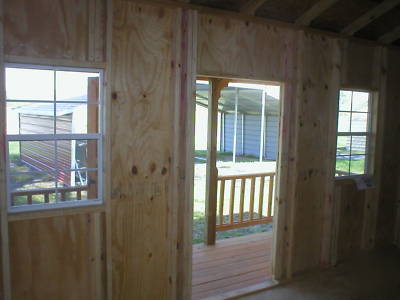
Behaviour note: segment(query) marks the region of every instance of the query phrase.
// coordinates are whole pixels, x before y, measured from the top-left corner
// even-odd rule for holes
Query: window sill
[[[96,211],[104,211],[105,207],[103,201],[99,200],[80,200],[78,201],[71,201],[63,203],[47,204],[27,205],[23,205],[16,207],[10,207],[8,213],[9,213],[8,217],[9,221],[14,221],[24,219],[30,219],[44,217],[60,216],[81,213]]]

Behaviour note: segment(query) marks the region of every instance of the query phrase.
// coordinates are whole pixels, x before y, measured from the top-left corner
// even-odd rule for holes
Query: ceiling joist
[[[352,35],[363,28],[376,19],[395,7],[396,6],[400,4],[400,0],[386,0],[378,5],[373,9],[369,11],[368,12],[357,19],[349,25],[343,29],[341,33],[348,35]]]
[[[268,0],[249,0],[240,8],[240,12],[250,15],[255,15],[256,11]]]
[[[400,39],[400,26],[398,26],[391,31],[385,34],[379,38],[379,41],[386,44],[390,44],[394,42],[399,39]]]
[[[321,0],[316,3],[308,10],[294,22],[296,25],[309,26],[311,22],[319,16],[326,10],[338,1],[339,0]]]

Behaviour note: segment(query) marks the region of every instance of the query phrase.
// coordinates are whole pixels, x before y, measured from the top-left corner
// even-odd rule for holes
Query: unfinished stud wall
[[[7,250],[3,260],[12,264],[10,273],[3,267],[2,275],[10,277],[6,288],[14,299],[127,299],[190,299],[191,273],[191,198],[193,194],[190,182],[193,176],[192,147],[194,110],[191,98],[195,75],[194,13],[177,8],[167,8],[124,1],[114,1],[114,12],[110,1],[102,0],[70,1],[47,1],[5,0],[4,26],[5,32],[5,61],[10,62],[78,67],[92,67],[105,69],[106,117],[105,150],[105,206],[20,214],[7,216],[2,192],[2,230],[6,233],[1,245]],[[4,154],[5,123],[1,122],[1,158]],[[0,167],[2,183],[5,172],[2,158]],[[112,65],[113,73],[108,73]],[[111,42],[111,33],[115,36]]]
[[[333,177],[334,169],[334,155],[336,119],[336,106],[340,76],[341,55],[339,45],[339,40],[302,32],[299,49],[299,66],[296,98],[298,109],[297,117],[293,125],[297,130],[297,151],[295,155],[296,165],[294,206],[294,218],[292,228],[293,232],[292,251],[292,272],[304,270],[319,264],[322,251],[328,241],[324,239],[329,233],[324,231],[329,228],[330,220],[330,215],[324,212],[331,210]]]
[[[217,76],[229,78],[282,81],[285,86],[281,140],[282,149],[280,167],[281,178],[278,187],[280,196],[276,199],[276,216],[279,221],[275,223],[276,255],[274,270],[277,278],[320,266],[329,265],[335,260],[357,253],[360,249],[373,247],[379,202],[382,149],[377,147],[374,155],[377,184],[377,188],[364,193],[356,191],[354,183],[337,193],[336,187],[341,185],[333,179],[335,151],[336,115],[338,92],[341,87],[372,90],[378,92],[380,97],[379,105],[376,109],[381,122],[377,125],[376,142],[382,146],[383,111],[386,99],[385,51],[382,47],[361,43],[356,43],[320,34],[308,33],[264,23],[258,20],[228,19],[224,16],[208,14],[201,14],[199,24],[198,53],[198,74],[206,76]],[[350,236],[344,231],[353,219],[361,220],[360,228],[354,229]],[[347,204],[358,207],[353,210],[347,208]],[[338,201],[336,194],[341,196]]]
[[[375,243],[376,225],[378,208],[380,199],[380,192],[387,187],[381,187],[382,165],[383,154],[382,150],[383,142],[383,133],[385,117],[384,109],[387,105],[386,94],[386,56],[385,49],[379,46],[364,44],[358,42],[344,41],[342,44],[342,50],[341,87],[356,89],[369,90],[375,92],[373,118],[377,123],[373,124],[373,141],[376,145],[371,152],[374,164],[371,166],[374,176],[376,184],[375,188],[362,191],[358,191],[354,182],[350,180],[340,180],[335,182],[335,195],[338,195],[334,200],[337,211],[333,214],[337,228],[336,237],[337,241],[332,250],[334,258],[333,263],[356,255],[360,250],[373,248]],[[369,64],[365,63],[368,60]]]
[[[193,183],[193,150],[192,146],[194,122],[194,102],[191,97],[195,76],[193,72],[193,48],[190,38],[192,14],[180,9],[130,2],[120,1],[114,3],[114,17],[112,51],[112,141],[111,145],[112,165],[112,188],[111,209],[112,225],[113,299],[190,299],[191,247],[191,217],[193,192],[191,187]]]
[[[399,182],[400,176],[400,167],[398,154],[400,150],[400,121],[399,117],[400,105],[400,88],[399,84],[400,72],[400,51],[397,49],[388,49],[388,60],[387,67],[383,71],[387,72],[387,86],[385,117],[383,152],[383,158],[382,177],[381,181],[382,187],[378,213],[378,218],[376,238],[376,242],[378,246],[386,246],[392,244],[394,235],[393,231],[396,215],[396,202],[399,198],[400,192]]]
[[[6,252],[2,261],[10,264],[10,273],[5,268],[2,275],[7,279],[3,290],[14,299],[105,299],[106,290],[105,207],[60,210],[7,215],[5,205],[5,194],[1,186],[2,213],[1,217],[8,218],[8,222],[2,223],[2,249]],[[106,7],[106,0],[67,1],[59,0],[55,1],[43,0],[33,2],[24,0],[4,0],[4,53],[6,62],[64,66],[105,68],[106,52],[106,24],[107,20]],[[1,163],[4,164],[5,146],[5,125],[1,116],[1,145],[0,149]],[[4,176],[4,166],[0,165],[1,176]],[[1,109],[3,113],[4,106],[2,101]]]
[[[386,50],[381,47],[349,42],[336,38],[272,24],[255,19],[201,12],[198,23],[193,13],[173,6],[139,1],[115,0],[112,12],[106,0],[52,1],[5,0],[4,31],[5,61],[104,68],[107,74],[106,133],[106,205],[100,207],[8,216],[5,210],[5,194],[1,193],[1,230],[3,257],[2,276],[9,279],[11,290],[3,287],[5,298],[10,291],[14,299],[105,299],[107,295],[112,299],[190,299],[191,268],[191,199],[193,115],[192,90],[196,67],[195,52],[198,51],[197,74],[242,79],[279,81],[284,83],[283,112],[281,127],[281,154],[279,166],[280,176],[277,188],[280,192],[276,200],[274,270],[276,278],[286,278],[295,273],[330,264],[331,258],[342,259],[355,254],[359,249],[373,247],[375,237],[378,244],[388,243],[391,233],[395,192],[393,185],[398,172],[399,129],[398,112],[400,55],[397,50]],[[380,123],[377,138],[383,149],[377,149],[378,188],[371,192],[358,192],[353,183],[343,186],[339,192],[333,177],[336,110],[338,91],[342,86],[376,90],[380,96],[379,115],[385,116],[385,136]],[[3,190],[4,180],[5,122],[0,117],[0,178]],[[0,66],[3,62],[3,51],[0,52]],[[7,262],[11,262],[11,272],[7,270]],[[0,105],[0,113],[4,114],[4,105]],[[0,23],[0,42],[2,37],[2,23]]]
[[[294,33],[286,28],[280,28],[276,26],[255,23],[250,21],[234,19],[230,19],[224,16],[201,14],[199,18],[198,53],[198,74],[234,78],[282,81],[285,77],[285,63],[287,59],[287,53],[291,51],[288,44]]]
[[[106,0],[86,0],[82,1],[78,0],[57,0],[53,1],[45,0],[32,1],[26,0],[4,0],[5,14],[4,22],[5,26],[5,51],[6,55],[50,59],[64,59],[76,61],[105,61],[106,39]]]
[[[117,2],[114,6],[113,44],[112,129],[114,133],[112,140],[112,197],[113,291],[113,299],[135,298],[140,299],[168,299],[175,284],[171,260],[176,250],[176,238],[168,212],[173,213],[175,204],[170,197],[173,147],[173,105],[175,56],[176,37],[174,33],[179,29],[176,20],[179,16],[177,10],[143,5],[126,2]]]

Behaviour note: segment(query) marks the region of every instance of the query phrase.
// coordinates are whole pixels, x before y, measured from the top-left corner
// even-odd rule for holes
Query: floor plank
[[[256,286],[268,282],[272,279],[271,271],[272,232],[266,232],[235,238],[217,241],[216,245],[212,246],[206,246],[202,244],[193,246],[193,300],[203,299],[211,297],[221,296],[227,293],[250,286]]]

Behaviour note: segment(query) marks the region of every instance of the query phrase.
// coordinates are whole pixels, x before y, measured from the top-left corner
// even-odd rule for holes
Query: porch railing
[[[76,197],[74,197],[74,200],[82,200],[82,192],[87,191],[89,186],[73,186],[75,187],[62,188],[56,189],[37,189],[29,191],[20,191],[11,193],[11,197],[12,205],[14,205],[16,201],[16,197],[24,197],[26,202],[25,204],[33,204],[34,196],[43,196],[43,203],[50,203],[50,195],[57,193],[60,194],[60,200],[65,201],[68,193],[72,193],[76,192]]]
[[[273,215],[273,200],[274,188],[275,172],[263,173],[236,175],[218,176],[219,187],[218,188],[218,199],[216,231],[220,231],[255,225],[268,223],[272,221]],[[229,203],[225,203],[226,185],[229,184]],[[237,187],[236,183],[240,180],[240,193],[236,193]],[[249,189],[245,189],[248,182],[250,184]],[[237,202],[236,194],[238,194],[239,202]],[[248,210],[246,215],[245,209],[245,205]],[[224,206],[228,204],[228,208]]]

